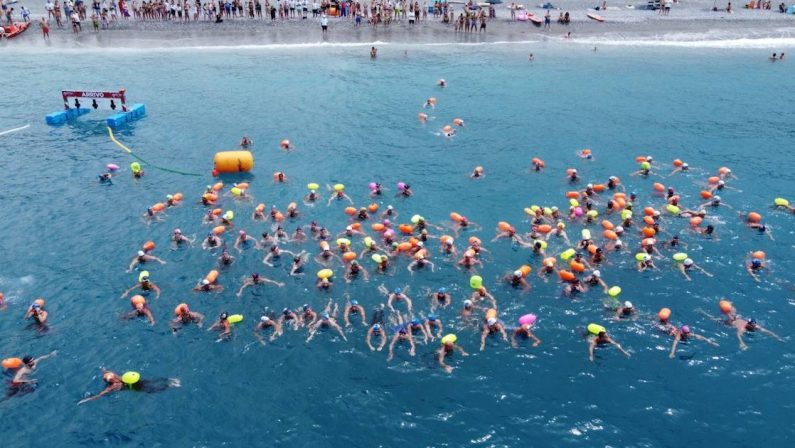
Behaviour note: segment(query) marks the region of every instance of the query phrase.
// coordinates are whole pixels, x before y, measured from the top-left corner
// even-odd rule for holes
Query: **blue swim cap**
[[[356,300],[352,300],[351,303],[351,305],[358,305],[358,301]]]
[[[326,320],[330,318],[329,313],[325,312],[323,313],[322,314],[322,319]]]
[[[440,287],[438,290],[439,293],[446,293],[447,290],[446,287]]]
[[[433,313],[429,315],[428,318],[429,321],[436,321],[437,318],[435,314],[434,315]]]
[[[757,259],[753,259],[755,260],[752,260],[752,265],[755,266],[760,266],[762,264],[761,260]]]
[[[399,287],[398,287],[394,289],[394,293],[396,294],[400,294],[402,291],[403,290]]]
[[[422,322],[419,319],[415,318],[413,320],[412,318],[411,324],[414,325],[418,325]]]
[[[311,309],[311,308],[308,304],[304,304],[302,308],[303,308],[304,311],[307,311]]]
[[[380,324],[374,324],[372,328],[373,328],[374,331],[379,331],[381,328]]]

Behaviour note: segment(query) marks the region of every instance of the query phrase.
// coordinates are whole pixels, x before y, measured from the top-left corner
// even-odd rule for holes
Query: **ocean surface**
[[[0,132],[30,123],[30,128],[0,137],[4,214],[0,282],[9,304],[0,314],[0,358],[60,352],[38,366],[36,391],[0,401],[0,430],[5,446],[307,446],[555,447],[790,446],[795,435],[795,357],[791,335],[795,314],[794,215],[770,209],[774,197],[795,198],[795,96],[792,61],[769,63],[766,50],[608,47],[536,45],[381,46],[377,61],[368,57],[369,45],[246,48],[8,52],[2,63],[6,81],[0,99]],[[305,278],[290,278],[288,261],[271,268],[262,264],[263,251],[245,250],[219,278],[226,291],[218,295],[191,293],[192,286],[216,265],[217,252],[168,248],[172,229],[202,238],[208,231],[198,199],[211,178],[213,153],[236,148],[242,135],[251,137],[257,165],[250,174],[222,177],[223,182],[250,181],[253,204],[223,199],[223,207],[237,212],[236,226],[255,236],[272,225],[250,221],[255,203],[280,207],[297,200],[303,217],[286,225],[288,232],[315,219],[336,234],[349,222],[340,202],[326,207],[327,191],[313,208],[302,204],[308,182],[343,183],[358,207],[369,204],[368,182],[381,182],[388,191],[377,203],[397,208],[400,224],[419,212],[431,223],[448,227],[453,210],[482,225],[479,235],[489,251],[479,272],[499,303],[500,316],[509,328],[527,311],[539,316],[534,332],[544,343],[515,349],[493,337],[479,353],[479,331],[457,319],[463,299],[470,294],[469,276],[439,254],[436,241],[429,244],[436,271],[409,274],[402,258],[388,277],[372,273],[370,282],[343,283],[341,265],[334,266],[336,281],[329,294],[314,288],[316,265],[309,265]],[[656,272],[638,273],[634,267],[637,227],[626,239],[632,250],[611,255],[601,272],[642,314],[634,321],[613,321],[598,288],[573,299],[561,297],[561,285],[535,276],[541,261],[505,240],[490,243],[497,221],[506,220],[524,232],[530,228],[523,209],[532,205],[567,207],[565,169],[577,168],[585,182],[603,183],[613,174],[638,195],[636,210],[665,203],[651,192],[654,181],[675,187],[686,207],[697,207],[707,178],[726,165],[737,177],[721,195],[733,209],[710,210],[706,222],[717,225],[717,241],[689,232],[686,219],[665,218],[663,228],[688,243],[686,253],[715,277],[694,274],[689,283],[673,267],[667,248]],[[326,330],[307,345],[305,331],[285,330],[284,336],[263,348],[251,333],[262,311],[312,304],[319,311],[330,297],[343,305],[347,294],[371,310],[385,300],[378,287],[407,287],[418,312],[428,314],[430,288],[448,287],[454,304],[438,315],[471,356],[450,359],[455,371],[448,375],[436,366],[433,354],[439,343],[418,344],[416,358],[402,345],[388,364],[385,352],[369,352],[362,325],[346,329],[348,343]],[[126,87],[130,103],[146,103],[147,117],[117,131],[116,137],[149,163],[199,176],[178,175],[145,164],[146,177],[135,182],[127,168],[134,159],[109,140],[102,113],[93,112],[59,128],[44,125],[44,116],[61,108],[60,89],[113,90]],[[137,274],[124,272],[132,256],[149,239],[167,265],[146,265],[163,296],[149,301],[158,324],[118,319],[131,305],[119,295],[136,282]],[[77,401],[104,388],[99,368],[140,371],[144,378],[179,377],[183,386],[155,394],[121,392],[77,407]],[[228,343],[193,325],[172,337],[167,322],[180,301],[214,320],[221,311],[246,315]],[[741,352],[733,330],[703,317],[698,307],[716,315],[720,298],[731,299],[740,312],[786,338],[784,343],[760,334],[747,337],[749,349]],[[668,359],[671,339],[652,328],[659,308],[670,307],[673,321],[719,342],[717,349],[697,341],[679,349],[677,359]],[[633,356],[627,359],[614,349],[601,349],[590,364],[582,332],[589,322],[601,323]],[[644,179],[631,176],[640,155],[653,155],[658,172],[668,175],[675,157],[690,163],[690,173]],[[22,319],[27,305],[41,295],[50,314],[50,331],[40,334]],[[149,227],[139,219],[147,207],[181,191],[187,200]],[[522,293],[497,281],[524,263],[533,265],[531,293]],[[744,261],[751,250],[765,250],[770,269],[758,284],[745,272]],[[287,284],[284,288],[265,286],[234,296],[244,276],[256,271]],[[761,212],[775,241],[745,227],[737,212]],[[98,184],[97,177],[109,162],[123,166],[110,187]],[[466,121],[453,138],[442,137],[439,131],[456,117]],[[395,198],[396,182],[409,183],[416,194],[408,199]],[[537,174],[529,169],[532,157],[545,159],[547,170]],[[317,253],[316,241],[283,248]],[[481,164],[487,177],[473,181],[468,174]],[[576,241],[583,226],[570,222],[568,235]],[[594,151],[593,162],[576,156],[583,147]],[[554,239],[547,252],[557,254],[567,247]],[[274,184],[274,171],[286,172],[288,183]],[[283,137],[294,143],[291,153],[278,149]],[[421,108],[431,95],[439,100],[436,109]],[[420,110],[431,116],[425,125],[417,121]]]

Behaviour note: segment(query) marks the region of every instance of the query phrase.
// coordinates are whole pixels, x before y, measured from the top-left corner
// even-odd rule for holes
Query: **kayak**
[[[7,38],[9,39],[13,38],[17,36],[26,30],[30,25],[27,21],[22,23],[12,24],[13,25],[3,27]]]

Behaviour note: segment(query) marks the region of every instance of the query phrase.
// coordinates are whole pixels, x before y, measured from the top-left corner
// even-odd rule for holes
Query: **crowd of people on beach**
[[[637,195],[614,174],[601,183],[581,178],[577,167],[565,169],[567,208],[532,206],[525,209],[528,222],[524,231],[505,221],[498,221],[492,238],[484,244],[482,226],[453,210],[449,222],[432,222],[419,214],[401,216],[416,198],[415,188],[399,180],[392,198],[388,187],[375,180],[367,185],[368,195],[357,196],[358,207],[343,183],[327,185],[325,194],[318,183],[309,182],[305,196],[294,198],[284,210],[256,201],[249,182],[209,184],[195,195],[199,213],[194,222],[180,223],[203,228],[202,236],[187,235],[178,227],[166,232],[173,251],[203,250],[215,264],[199,282],[180,291],[165,291],[155,283],[157,266],[169,261],[155,255],[156,243],[148,240],[131,258],[126,271],[135,275],[136,282],[119,294],[124,299],[133,294],[120,317],[155,324],[167,314],[173,336],[205,324],[205,315],[195,309],[221,308],[207,328],[219,342],[239,337],[240,327],[246,325],[263,347],[292,332],[303,332],[306,344],[323,334],[345,341],[355,334],[371,352],[387,349],[387,363],[403,348],[413,358],[419,345],[441,344],[434,350],[436,364],[447,373],[453,372],[456,357],[470,355],[458,341],[461,332],[477,332],[481,352],[500,341],[517,349],[531,349],[543,344],[536,329],[541,317],[529,310],[510,317],[502,309],[500,296],[531,294],[533,283],[556,281],[560,286],[560,296],[572,300],[601,299],[605,313],[581,330],[589,361],[595,361],[599,347],[614,347],[628,358],[632,353],[609,334],[606,326],[639,319],[672,344],[668,355],[673,359],[683,343],[701,342],[717,347],[720,342],[695,330],[691,323],[673,323],[671,309],[649,310],[621,298],[620,274],[610,267],[619,261],[632,259],[638,275],[667,268],[684,282],[714,275],[696,261],[699,245],[717,244],[722,220],[710,218],[738,213],[741,228],[774,242],[772,230],[760,213],[736,211],[720,197],[739,194],[731,184],[737,177],[725,166],[702,182],[693,177],[694,168],[677,158],[668,170],[651,156],[639,156],[632,186],[651,193]],[[295,302],[280,309],[265,296],[256,299],[264,310],[251,324],[244,324],[244,316],[225,310],[239,305],[233,300],[221,306],[183,298],[191,294],[231,296],[219,280],[228,267],[260,252],[261,262],[235,286],[237,300],[254,289],[287,288],[286,279],[302,284],[312,283],[321,296],[329,297],[320,311],[308,303]],[[137,372],[102,371],[105,390],[81,400],[80,404],[120,390],[132,389],[156,392],[181,385],[176,378],[142,379]],[[751,317],[741,315],[728,299],[715,300],[723,318],[699,309],[700,313],[734,330],[740,349],[746,350],[748,334],[760,333],[785,341]],[[40,357],[5,358],[2,366],[12,374],[8,396],[32,391],[36,380],[29,378],[38,364],[56,352]],[[168,211],[185,205],[183,193],[173,193],[147,208],[140,218],[143,225],[162,227],[169,219]],[[754,282],[763,282],[769,276],[767,254],[755,247],[744,260],[736,260]],[[44,298],[36,298],[26,307],[24,317],[44,335],[51,319]],[[528,255],[528,263],[513,267],[492,256],[487,245],[509,244]],[[343,294],[344,301],[332,298],[344,284],[365,284],[378,283],[377,294]],[[432,279],[440,269],[458,273],[468,280],[464,294],[453,284],[440,284]],[[339,220],[324,225],[311,218],[315,207],[339,207]],[[440,138],[452,138],[465,129],[464,119],[457,118],[439,132]],[[102,186],[114,187],[120,167],[111,163],[98,179]],[[702,202],[661,183],[697,184]],[[775,198],[770,211],[795,214],[795,209],[786,198]],[[527,175],[548,176],[544,160],[534,157]],[[497,265],[503,273],[497,280],[481,277],[485,264]],[[147,182],[143,166],[135,161],[129,169],[135,182]],[[594,151],[586,148],[577,152],[579,163],[597,163]],[[477,166],[469,175],[472,182],[487,182],[485,167]],[[274,172],[272,189],[289,181],[285,172]],[[408,284],[394,284],[397,271],[409,272]],[[229,205],[252,210],[248,216],[238,216]],[[250,150],[254,142],[245,136],[240,143],[242,150]],[[424,110],[435,110],[437,98],[427,98]],[[428,126],[428,111],[418,115],[421,126]],[[284,152],[295,149],[286,139],[279,145]],[[570,238],[571,228],[579,228],[580,238]],[[253,236],[245,229],[257,226],[260,236]],[[8,306],[0,293],[0,307]],[[448,85],[439,79],[438,89]]]

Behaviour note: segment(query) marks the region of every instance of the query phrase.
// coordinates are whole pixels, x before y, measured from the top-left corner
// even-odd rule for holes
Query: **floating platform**
[[[45,120],[48,125],[60,125],[65,123],[65,122],[86,114],[92,110],[84,108],[78,109],[68,109],[53,113],[49,114],[45,117]]]
[[[144,104],[139,103],[137,104],[133,104],[127,112],[117,113],[107,118],[107,125],[112,128],[117,128],[123,124],[137,120],[145,116],[146,109]]]

